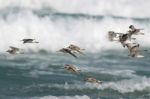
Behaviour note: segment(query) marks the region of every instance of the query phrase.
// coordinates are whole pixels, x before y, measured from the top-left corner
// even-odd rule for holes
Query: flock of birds
[[[77,57],[76,53],[77,54],[85,55],[83,51],[86,49],[83,49],[78,46],[72,44],[71,43],[68,47],[60,49],[59,52],[67,53],[71,55],[76,58],[77,58]],[[65,69],[69,71],[75,73],[77,73],[82,72],[80,71],[82,70],[77,67],[71,64],[67,64],[64,66],[64,70]],[[90,83],[97,84],[102,84],[102,81],[95,79],[97,78],[91,77],[89,77],[85,79],[85,81]]]
[[[138,29],[136,28],[132,25],[130,25],[129,28],[130,30],[126,33],[116,33],[113,31],[109,31],[108,33],[108,37],[109,41],[117,41],[121,43],[123,47],[127,47],[130,53],[129,56],[134,57],[140,58],[144,57],[140,52],[139,48],[139,44],[135,41],[136,39],[137,38],[132,38],[132,35],[144,35],[144,33],[142,33],[139,31],[143,29]],[[75,58],[78,58],[76,54],[86,55],[84,54],[84,50],[86,50],[81,48],[80,47],[73,44],[71,44],[67,47],[63,48],[56,52],[61,52],[69,54]],[[64,67],[64,69],[74,73],[78,73],[82,71],[77,67],[71,64],[66,64]],[[24,52],[23,53],[22,49],[16,47],[10,46],[10,49],[6,51],[11,54],[16,54],[18,53],[23,54]],[[102,84],[102,81],[98,80],[94,77],[89,77],[85,79],[86,82],[98,84]],[[23,41],[23,44],[28,43],[40,43],[34,39],[22,39],[24,40],[20,40]]]
[[[144,30],[142,29],[138,29],[136,28],[132,25],[129,26],[129,31],[126,33],[117,33],[113,31],[109,31],[108,34],[109,41],[117,41],[121,43],[124,48],[127,47],[130,53],[129,56],[138,58],[142,58],[145,56],[142,55],[140,50],[139,49],[139,45],[136,40],[136,38],[133,38],[132,35],[143,35],[145,34],[139,31]],[[146,51],[148,50],[143,50]]]
[[[60,50],[56,52],[59,52],[68,53],[69,54],[76,58],[78,58],[76,54],[80,54],[85,55],[83,51],[86,49],[81,49],[81,48],[75,45],[71,44],[68,46],[68,47],[60,49]],[[81,70],[77,67],[71,64],[66,64],[64,67],[64,69],[73,73],[79,73]],[[23,50],[19,48],[12,46],[9,47],[11,48],[6,51],[7,52],[10,54],[24,54]],[[97,78],[91,77],[89,77],[85,79],[85,81],[90,83],[101,84],[102,82],[102,81],[95,79]],[[37,41],[34,40],[36,39],[24,39],[20,41],[23,41],[23,44],[30,43],[40,43]]]
[[[7,52],[11,54],[18,54],[16,53],[20,54],[18,53],[23,54],[24,53],[22,49],[12,46],[9,47],[11,48],[6,51]],[[40,43],[37,41],[34,40],[36,39],[24,39],[20,41],[23,41],[23,44],[28,43]]]

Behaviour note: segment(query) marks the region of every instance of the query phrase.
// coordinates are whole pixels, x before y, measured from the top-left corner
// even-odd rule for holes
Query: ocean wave
[[[111,82],[103,85],[102,87],[100,86],[102,89],[109,88],[116,90],[122,93],[127,93],[137,91],[141,91],[145,90],[149,91],[150,86],[149,82],[150,84],[150,78],[143,77],[141,78],[135,78],[127,80],[123,80],[115,82]]]
[[[105,70],[100,72],[103,74],[104,72],[104,74],[108,74],[117,76],[126,77],[137,77],[137,74],[136,76],[135,71],[131,70]]]
[[[37,97],[29,98],[32,99],[90,99],[90,97],[86,95],[81,96],[77,95],[73,96],[54,96],[48,95],[50,96]]]
[[[109,42],[107,38],[107,31],[112,30],[116,31],[117,32],[125,32],[127,31],[130,24],[134,24],[138,27],[141,27],[146,29],[144,31],[146,36],[142,36],[138,38],[138,42],[144,46],[149,46],[149,36],[150,34],[148,34],[149,30],[148,29],[150,26],[147,25],[147,23],[141,23],[131,20],[120,20],[122,19],[117,20],[113,18],[109,17],[106,17],[99,21],[91,20],[87,19],[65,18],[67,17],[49,17],[49,16],[41,18],[29,11],[26,12],[22,12],[17,14],[10,14],[6,19],[0,18],[0,28],[1,26],[0,33],[0,38],[1,40],[0,44],[1,48],[0,50],[1,52],[5,52],[9,47],[10,46],[14,46],[19,47],[26,50],[32,50],[36,52],[42,49],[47,50],[49,53],[50,51],[55,52],[60,49],[60,48],[65,47],[72,43],[80,46],[83,48],[87,49],[87,51],[92,52],[102,51],[108,49],[120,49],[122,48],[121,44],[114,42]],[[36,39],[41,43],[37,44],[23,44],[19,41],[24,38],[32,38]]]
[[[104,0],[98,1],[100,0],[84,0],[80,1],[72,0],[71,2],[68,0],[64,0],[58,1],[60,0],[41,0],[43,1],[35,0],[21,1],[15,0],[11,1],[9,0],[4,0],[6,1],[1,0],[0,3],[0,9],[6,9],[4,8],[14,7],[30,9],[41,9],[45,8],[52,9],[52,11],[55,11],[65,13],[78,13],[85,14],[98,15],[102,15],[106,16],[111,15],[117,16],[132,17],[150,17],[150,14],[148,10],[146,10],[150,8],[149,7],[150,1],[144,1],[143,3],[143,0],[138,0],[135,2],[136,1],[127,0],[123,0],[117,1],[119,0]],[[142,11],[142,15],[141,13]],[[66,6],[67,5],[69,6]],[[125,13],[122,13],[123,12]]]
[[[41,87],[43,86],[47,86],[49,88],[53,88],[55,87],[61,89],[59,88],[67,89],[65,90],[70,89],[80,89],[78,90],[87,89],[95,89],[100,90],[111,89],[115,90],[121,93],[131,93],[136,91],[140,91],[139,92],[144,90],[149,92],[150,90],[149,91],[150,85],[150,78],[142,77],[136,77],[138,78],[126,79],[114,82],[113,81],[109,82],[105,82],[102,84],[101,85],[97,84],[85,83],[85,84],[78,82],[78,84],[70,84],[66,82],[66,83],[62,85],[63,84],[55,84],[47,85],[49,84],[45,85],[37,85]]]

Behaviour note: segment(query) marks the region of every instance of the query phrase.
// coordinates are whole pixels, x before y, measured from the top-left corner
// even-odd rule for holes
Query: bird
[[[23,44],[28,43],[40,43],[34,40],[36,39],[24,39],[20,41],[23,41]]]
[[[122,42],[126,40],[127,39],[128,39],[129,34],[125,33],[117,33],[113,31],[108,31],[108,37],[109,41],[117,41]],[[131,38],[134,39],[136,38]]]
[[[119,42],[123,45],[121,46],[125,47],[127,42],[129,41],[130,42],[135,42],[136,38],[132,38],[131,36],[133,35],[129,33],[126,33],[119,36]]]
[[[72,51],[71,49],[67,48],[63,48],[58,51],[59,52],[68,53],[69,54],[76,58],[78,58]]]
[[[139,45],[136,41],[136,38],[133,38],[132,35],[140,35],[138,34],[144,35],[144,33],[142,33],[139,31],[144,29],[138,29],[136,28],[132,25],[130,25],[129,28],[130,30],[128,32],[124,33],[116,33],[113,31],[108,31],[108,37],[109,41],[119,41],[125,49],[125,47],[127,47],[130,53],[129,57],[130,56],[134,57],[139,58],[145,57],[140,53],[139,47]]]
[[[11,54],[15,54],[19,52],[20,50],[20,49],[16,47],[10,46],[10,50],[9,48],[6,52],[10,53]]]
[[[85,81],[90,83],[97,84],[102,84],[102,81],[95,79],[97,78],[91,77],[89,77],[85,79]]]
[[[108,31],[108,37],[109,41],[116,41],[120,42],[123,46],[124,48],[125,46],[124,42],[129,38],[129,35],[124,33],[116,33],[113,31]]]
[[[125,46],[124,42],[128,39],[128,35],[126,34],[122,34],[124,35],[119,36],[119,40],[123,47],[125,47]]]
[[[119,40],[123,47],[125,47],[125,41],[129,40],[130,37],[129,34],[124,34],[120,36],[119,35]]]
[[[145,34],[140,32],[140,30],[144,30],[142,29],[138,29],[133,26],[135,25],[130,25],[129,27],[130,31],[129,29],[128,33],[136,35],[140,35],[138,34],[143,35]]]
[[[81,70],[73,65],[69,64],[66,64],[64,67],[66,70],[76,73],[80,72]]]
[[[126,44],[126,45],[129,50],[130,54],[129,56],[137,58],[143,58],[144,57],[140,52],[139,48],[139,44],[129,43]]]
[[[68,48],[75,52],[76,53],[78,53],[84,55],[83,51],[86,49],[81,49],[81,48],[73,44],[71,44],[66,48]]]

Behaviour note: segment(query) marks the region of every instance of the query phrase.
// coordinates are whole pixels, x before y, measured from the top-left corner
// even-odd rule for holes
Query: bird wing
[[[80,50],[76,50],[77,52],[83,55],[86,55]]]
[[[120,39],[118,38],[124,34],[122,33],[120,33],[108,32],[108,37],[109,41],[118,41]]]
[[[23,43],[31,43],[36,39],[23,39]]]
[[[69,50],[67,52],[74,57],[77,58],[77,56]]]
[[[31,41],[32,40],[33,41],[35,39],[22,39],[26,41]]]
[[[11,46],[10,47],[11,49],[17,51],[19,51],[19,48]]]
[[[73,50],[71,51],[74,53],[76,53],[77,52],[81,54],[84,54],[82,51],[86,49],[82,49],[78,46],[71,44],[66,48]]]
[[[108,37],[109,41],[113,41],[114,37],[116,37],[116,34],[113,32],[108,32]]]
[[[22,41],[26,42],[35,40],[33,39],[23,39]]]
[[[73,70],[71,71],[76,72],[76,68],[73,66],[68,69]]]
[[[77,45],[70,44],[67,48],[74,50],[80,50],[80,47],[76,46]]]
[[[133,30],[129,30],[128,33],[132,35],[144,35],[144,33],[142,33],[139,31],[143,29],[134,29],[136,30],[131,31]]]

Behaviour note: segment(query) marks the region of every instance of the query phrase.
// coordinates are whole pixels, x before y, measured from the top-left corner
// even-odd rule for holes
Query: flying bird
[[[68,48],[75,52],[76,53],[83,54],[84,55],[83,51],[86,49],[82,49],[78,46],[71,44],[66,48]]]
[[[6,52],[10,53],[11,54],[15,54],[19,52],[20,50],[20,49],[16,47],[10,46],[10,50],[9,48]]]
[[[66,70],[77,73],[81,71],[81,70],[73,65],[69,64],[66,64],[64,67]]]
[[[141,53],[139,49],[139,44],[127,43],[126,45],[129,50],[130,54],[131,57],[142,58],[144,57]]]
[[[145,34],[140,32],[140,30],[144,30],[142,29],[138,29],[133,26],[135,25],[130,25],[129,28],[130,30],[127,32],[130,33],[132,35],[140,35],[138,34],[143,35]]]
[[[36,39],[24,39],[20,41],[23,41],[23,44],[28,43],[40,43],[34,40]]]
[[[97,79],[93,77],[88,77],[90,78],[86,78],[85,81],[90,83],[101,84],[102,84],[102,81],[98,80]]]
[[[65,48],[63,48],[58,51],[59,52],[68,53],[69,54],[76,58],[78,57],[73,53],[71,49]]]

